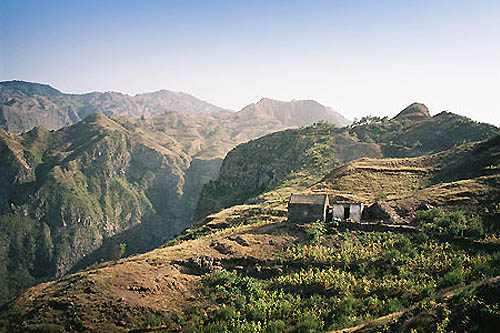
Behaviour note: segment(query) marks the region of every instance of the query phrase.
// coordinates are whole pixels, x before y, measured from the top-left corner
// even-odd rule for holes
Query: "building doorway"
[[[350,217],[350,206],[344,206],[344,220],[348,220]]]

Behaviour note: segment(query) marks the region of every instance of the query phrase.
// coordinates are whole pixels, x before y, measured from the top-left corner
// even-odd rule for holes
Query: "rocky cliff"
[[[2,240],[1,257],[2,299],[14,295],[18,290],[36,282],[63,275],[91,253],[104,245],[105,240],[132,228],[162,220],[163,224],[146,242],[127,242],[128,251],[142,250],[167,239],[183,229],[179,225],[167,222],[177,220],[184,215],[172,214],[172,207],[180,196],[183,184],[182,170],[188,169],[188,160],[143,137],[131,134],[122,126],[100,114],[95,114],[77,125],[55,132],[50,132],[41,127],[20,136],[0,131],[0,144],[3,158],[0,169],[8,176],[2,178],[2,204],[0,214]],[[103,253],[103,259],[109,259],[110,253]]]

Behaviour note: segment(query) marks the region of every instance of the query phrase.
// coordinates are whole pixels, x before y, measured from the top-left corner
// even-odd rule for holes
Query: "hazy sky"
[[[163,89],[187,92],[220,106],[236,110],[263,97],[285,100],[298,99],[312,99],[332,107],[350,118],[372,115],[392,116],[413,101],[424,102],[433,114],[446,110],[466,115],[471,118],[500,125],[500,109],[497,101],[500,96],[500,1],[424,1],[358,1],[354,0],[338,1],[234,1],[166,1],[100,1],[0,0],[0,80],[17,79],[47,83],[65,92],[118,91],[132,94]]]

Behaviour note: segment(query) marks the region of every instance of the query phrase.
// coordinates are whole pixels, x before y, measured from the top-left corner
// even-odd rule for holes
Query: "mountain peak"
[[[404,109],[395,117],[392,119],[399,120],[405,120],[418,121],[427,119],[431,117],[430,113],[428,109],[424,104],[415,102],[410,105]]]
[[[322,120],[331,122],[340,127],[346,125],[350,122],[336,111],[313,100],[302,100],[280,101],[265,97],[260,100],[245,107],[238,112],[239,116],[251,118],[258,117],[280,122],[283,126],[296,126],[309,125],[315,122]]]

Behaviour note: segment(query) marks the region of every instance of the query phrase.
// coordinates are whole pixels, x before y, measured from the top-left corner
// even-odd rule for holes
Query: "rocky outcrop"
[[[404,109],[395,117],[392,119],[399,120],[405,120],[416,121],[430,119],[431,117],[430,113],[428,109],[424,104],[420,103],[413,103]]]
[[[400,223],[403,221],[399,215],[396,212],[389,204],[382,201],[377,201],[363,210],[362,216],[362,220],[369,221],[381,222],[385,223],[394,224]]]

